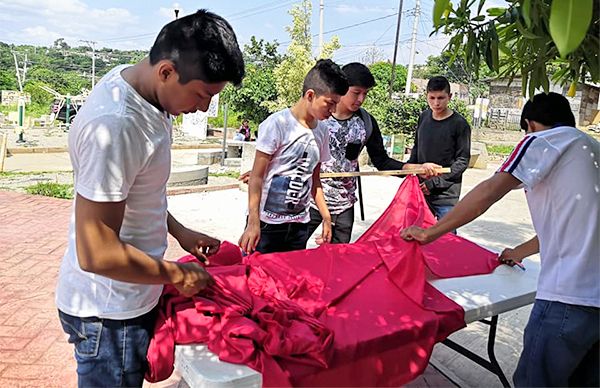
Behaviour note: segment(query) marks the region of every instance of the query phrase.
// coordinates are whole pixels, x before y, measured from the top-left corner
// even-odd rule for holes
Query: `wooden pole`
[[[410,170],[398,170],[376,171],[363,171],[345,172],[323,173],[319,174],[321,178],[331,178],[348,177],[371,176],[401,176],[417,174],[425,174],[425,170],[421,169],[414,169]],[[449,173],[451,172],[450,168],[440,168],[435,171],[441,173]]]
[[[4,162],[6,157],[7,149],[7,135],[8,134],[4,133],[1,135],[0,144],[0,172],[4,172]]]

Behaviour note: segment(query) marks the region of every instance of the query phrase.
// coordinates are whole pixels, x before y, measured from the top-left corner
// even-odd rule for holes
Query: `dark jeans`
[[[536,299],[529,320],[525,329],[523,350],[513,377],[513,381],[516,387],[585,386],[599,386],[599,325],[600,309],[592,307],[572,305],[554,301]]]
[[[436,219],[439,220],[443,217],[453,209],[454,205],[431,205],[431,208]],[[457,230],[454,230],[450,233],[457,234]]]
[[[332,238],[331,243],[349,243],[351,239],[354,220],[354,206],[336,215],[332,214]],[[321,223],[322,222],[322,218],[318,210],[311,208],[310,213],[311,220],[308,224],[309,229],[308,233],[310,237]]]
[[[260,221],[260,239],[255,250],[261,253],[283,252],[296,250],[305,249],[309,236],[307,223],[296,223],[270,224]]]
[[[148,367],[146,356],[150,340],[153,334],[156,317],[156,311],[154,310],[139,317],[125,320],[113,320],[94,317],[82,318],[69,315],[59,310],[59,317],[64,331],[69,335],[68,342],[74,344],[79,387],[141,387]]]

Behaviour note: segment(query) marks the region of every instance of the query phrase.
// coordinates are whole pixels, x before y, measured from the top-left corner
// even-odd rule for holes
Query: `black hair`
[[[562,126],[560,125],[575,127],[575,118],[570,106],[569,101],[563,96],[557,93],[551,92],[547,94],[543,93],[535,95],[533,99],[528,101],[523,108],[520,121],[521,130],[527,130],[528,126],[526,120],[532,120],[549,127]]]
[[[172,61],[179,76],[179,83],[184,84],[195,79],[201,80],[208,83],[215,83],[227,81],[237,85],[241,83],[245,73],[242,53],[237,42],[236,36],[231,26],[224,18],[202,9],[195,13],[175,20],[165,25],[159,33],[150,51],[149,57],[151,66],[162,60]]]
[[[302,92],[302,96],[310,89],[314,90],[316,95],[321,95],[329,93],[333,93],[342,96],[346,94],[349,88],[348,81],[346,76],[339,66],[329,59],[319,59],[316,63],[308,72],[304,79]]]
[[[428,80],[426,91],[426,92],[437,91],[446,91],[449,95],[451,91],[449,82],[447,78],[443,76],[435,76]]]
[[[342,69],[348,80],[350,86],[354,86],[361,87],[369,89],[375,86],[376,82],[371,72],[368,67],[361,63],[353,62],[354,63],[349,63],[343,66]]]

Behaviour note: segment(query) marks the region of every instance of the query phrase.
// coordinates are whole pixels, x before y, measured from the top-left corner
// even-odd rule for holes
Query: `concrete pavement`
[[[72,348],[65,340],[54,308],[54,289],[60,261],[66,245],[67,230],[71,201],[0,191],[0,215],[3,221],[0,225],[0,386],[46,387],[51,386],[74,386],[76,382]],[[236,190],[191,194],[169,197],[169,209],[184,225],[236,243],[244,228],[247,193]],[[509,194],[477,221],[458,232],[480,244],[499,251],[506,246],[513,246],[530,238],[533,234],[523,192],[517,191]],[[522,332],[529,313],[528,307],[501,316],[496,348],[499,361],[508,377],[512,374],[522,347]],[[496,377],[460,355],[439,346],[434,351],[432,362],[448,373],[463,386],[501,386]],[[389,203],[401,181],[397,178],[363,178],[366,220],[356,222],[354,238],[358,237],[381,213]],[[481,354],[485,354],[485,328],[474,324],[453,335],[454,339]],[[466,173],[463,193],[493,173],[495,165],[486,170],[470,170]],[[451,384],[429,368],[425,377],[417,382],[417,386],[443,386]],[[177,258],[185,254],[172,240],[166,257]],[[182,154],[179,159],[194,158]]]

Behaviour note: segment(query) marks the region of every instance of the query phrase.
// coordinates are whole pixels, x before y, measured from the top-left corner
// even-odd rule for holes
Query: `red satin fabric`
[[[166,286],[159,307],[159,316],[148,353],[150,369],[146,377],[151,383],[168,378],[173,371],[174,344],[204,343],[224,361],[245,364],[262,373],[264,386],[393,386],[405,384],[421,374],[427,364],[434,344],[464,326],[464,310],[427,283],[426,276],[451,277],[488,273],[498,265],[495,254],[455,235],[447,235],[426,246],[402,240],[398,233],[403,227],[414,224],[428,226],[436,221],[425,203],[415,176],[404,181],[390,206],[355,244],[323,245],[316,249],[262,255],[257,253],[241,259],[239,248],[225,242],[207,269],[217,281],[215,285],[191,298],[181,297],[172,286]],[[194,260],[189,256],[180,260]]]

